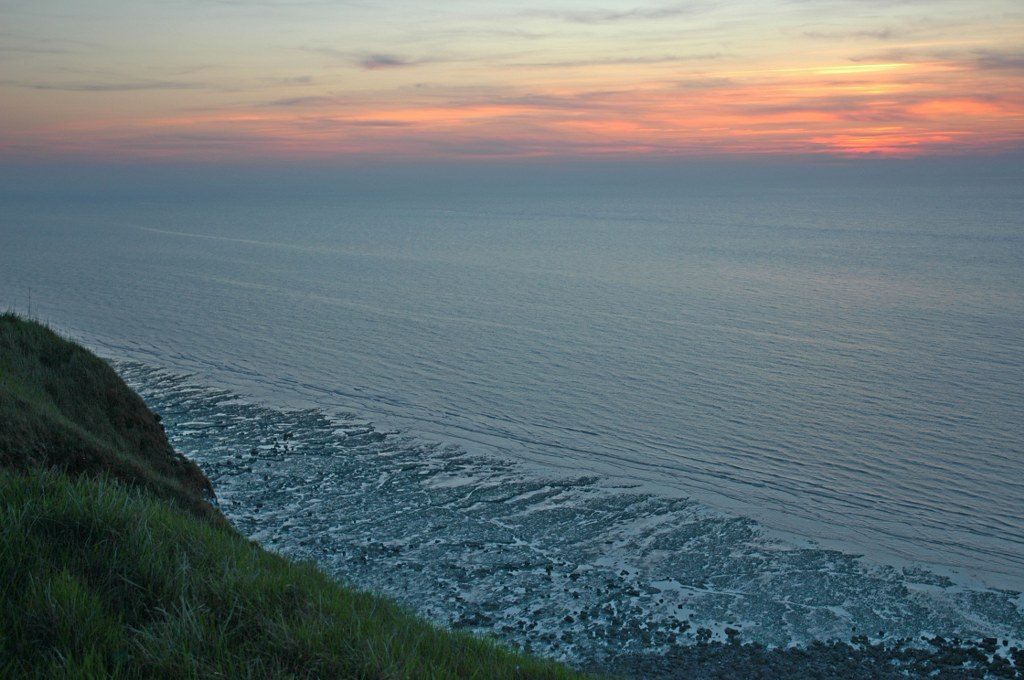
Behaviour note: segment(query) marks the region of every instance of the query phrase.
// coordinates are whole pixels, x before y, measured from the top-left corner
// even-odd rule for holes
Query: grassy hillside
[[[60,469],[71,475],[107,475],[130,485],[143,487],[159,497],[174,502],[193,513],[215,520],[221,516],[205,500],[213,493],[210,483],[196,465],[173,451],[156,416],[149,411],[142,399],[126,386],[109,365],[80,346],[66,340],[41,324],[25,321],[10,313],[0,315],[0,467],[21,470],[44,467]]]
[[[0,317],[0,677],[347,678],[566,678],[578,676],[562,666],[516,654],[486,640],[434,628],[383,598],[351,590],[328,578],[313,565],[295,563],[267,552],[237,534],[205,499],[211,490],[200,470],[172,451],[156,418],[104,362],[40,325],[8,314]]]
[[[557,665],[520,657],[487,641],[435,629],[381,598],[342,588],[310,564],[296,564],[269,553],[227,529],[193,517],[143,491],[109,480],[73,479],[57,472],[0,473],[0,677],[188,677],[445,678],[573,677]]]

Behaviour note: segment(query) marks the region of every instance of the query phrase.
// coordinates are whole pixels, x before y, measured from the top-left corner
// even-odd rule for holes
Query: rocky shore
[[[939,673],[938,677],[1011,677],[1022,667],[1024,610],[1019,592],[966,589],[925,570],[901,570],[869,564],[835,551],[790,548],[766,537],[752,521],[715,515],[689,501],[658,498],[629,489],[604,487],[593,479],[529,479],[512,463],[470,456],[460,449],[421,442],[342,415],[270,409],[139,364],[124,363],[117,368],[163,418],[174,446],[198,462],[214,483],[222,510],[245,535],[289,556],[316,561],[330,573],[357,586],[387,594],[438,623],[496,637],[515,646],[585,667],[639,677],[715,677],[742,672],[749,677],[807,676],[902,677]]]

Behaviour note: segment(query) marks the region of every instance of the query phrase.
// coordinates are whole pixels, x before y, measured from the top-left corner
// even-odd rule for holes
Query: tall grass
[[[489,641],[432,627],[383,598],[342,587],[310,564],[298,564],[269,553],[230,530],[185,513],[143,491],[106,478],[72,478],[54,471],[6,472],[0,472],[0,672],[1,677],[342,678],[575,678],[573,672],[556,664],[520,656]]]
[[[158,419],[105,362],[39,324],[7,313],[0,316],[0,678],[570,678],[578,675],[561,665],[517,654],[491,641],[431,626],[384,598],[352,589],[327,577],[312,564],[295,563],[268,552],[238,534],[207,500],[212,489],[200,469],[171,449]]]
[[[141,398],[128,388],[109,365],[79,345],[65,340],[44,325],[8,313],[0,315],[0,466],[19,469],[38,467],[58,468],[72,475],[101,473],[144,488],[199,515],[219,522],[220,516],[205,500],[213,492],[208,480],[195,464],[173,451],[156,416],[150,412]]]

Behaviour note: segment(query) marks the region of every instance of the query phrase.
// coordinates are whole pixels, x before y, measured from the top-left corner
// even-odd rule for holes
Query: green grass
[[[340,586],[310,564],[297,564],[267,552],[232,531],[186,514],[146,492],[106,479],[72,478],[60,473],[0,471],[0,641],[0,677],[187,677],[260,678],[272,677],[361,678],[569,678],[574,674],[558,665],[521,656],[485,640],[432,627],[384,599]]]
[[[0,677],[77,678],[565,678],[582,677],[566,667],[513,652],[492,641],[434,627],[382,597],[360,592],[332,580],[311,564],[296,563],[266,551],[238,534],[206,500],[211,488],[203,474],[171,449],[157,419],[106,363],[40,325],[8,314],[0,316]]]
[[[0,467],[26,470],[41,467],[61,469],[69,474],[103,474],[143,488],[198,515],[217,521],[221,517],[205,499],[213,492],[208,480],[195,464],[173,451],[157,418],[107,363],[75,343],[65,340],[46,327],[9,313],[0,315]]]

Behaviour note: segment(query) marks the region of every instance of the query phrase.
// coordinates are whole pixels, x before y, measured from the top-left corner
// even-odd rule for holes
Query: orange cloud
[[[638,9],[625,0],[611,0],[603,11],[581,12],[566,0],[531,0],[514,8],[433,8],[427,3],[410,2],[398,14],[378,3],[254,3],[85,3],[73,13],[38,13],[31,3],[16,3],[6,13],[0,44],[4,67],[0,83],[0,150],[5,156],[72,155],[115,157],[233,158],[370,156],[428,157],[620,154],[874,154],[983,153],[1024,149],[1024,53],[1019,46],[1024,20],[1013,0],[979,0],[973,3],[837,2],[830,1],[697,3],[682,11]],[[92,27],[89,42],[80,40],[84,26]]]
[[[829,153],[847,155],[913,155],[943,151],[964,152],[1018,149],[1024,141],[1024,102],[1018,93],[1019,75],[932,61],[921,63],[892,62],[772,68],[705,76],[706,87],[680,86],[669,80],[648,80],[608,89],[574,88],[572,82],[512,91],[483,87],[461,91],[445,100],[411,93],[409,101],[398,103],[392,95],[342,103],[327,97],[298,98],[293,106],[240,106],[229,110],[75,121],[23,131],[16,145],[9,138],[1,142],[10,149],[58,148],[66,152],[153,157],[237,157],[258,156],[313,157],[355,155],[402,156],[521,156],[607,154],[766,153]]]

